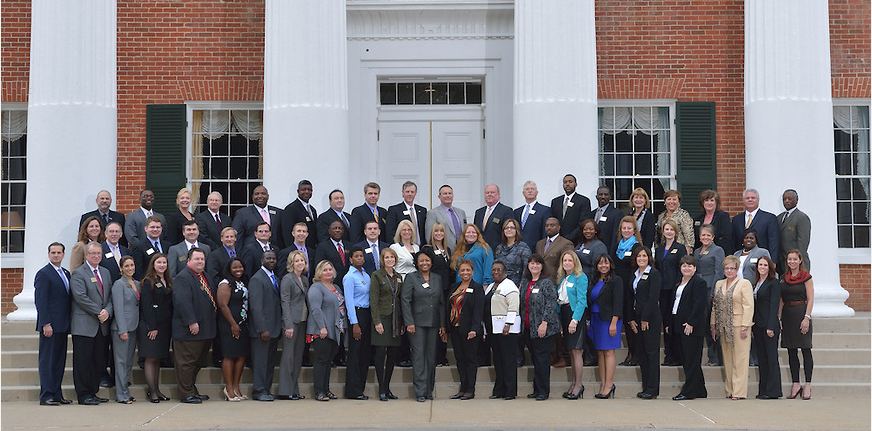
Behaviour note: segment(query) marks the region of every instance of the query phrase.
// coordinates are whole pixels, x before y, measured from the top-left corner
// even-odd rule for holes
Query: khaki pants
[[[741,334],[741,327],[733,326],[733,341],[729,343],[725,341],[724,337],[720,337],[724,363],[726,397],[747,398],[749,367],[749,360],[751,341],[751,333],[750,329],[745,332],[748,338],[742,339]]]

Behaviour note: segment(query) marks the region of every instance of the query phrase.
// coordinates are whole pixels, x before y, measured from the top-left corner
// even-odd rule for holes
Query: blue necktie
[[[274,287],[274,289],[277,294],[280,294],[280,292],[275,278],[273,274],[270,274],[270,278]]]

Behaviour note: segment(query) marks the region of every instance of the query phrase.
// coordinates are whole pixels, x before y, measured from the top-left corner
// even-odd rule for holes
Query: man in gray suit
[[[140,192],[140,202],[141,208],[135,210],[127,215],[124,222],[124,235],[131,246],[138,244],[145,229],[147,218],[153,215],[160,218],[163,233],[162,238],[165,238],[166,228],[166,218],[161,214],[153,211],[154,195],[151,190],[145,189]]]
[[[811,229],[811,223],[809,217],[803,212],[796,208],[798,201],[798,193],[792,189],[787,189],[782,196],[783,205],[786,210],[777,216],[780,230],[780,254],[777,264],[778,273],[783,273],[786,268],[786,256],[788,251],[792,249],[799,249],[802,254],[802,258],[806,268],[811,269],[810,260],[808,256],[808,249],[810,241]]]
[[[199,248],[203,250],[207,259],[212,249],[208,245],[198,242],[199,232],[199,224],[194,220],[188,220],[183,225],[183,231],[184,241],[170,247],[168,251],[167,257],[170,273],[174,277],[186,267],[188,251],[193,248]]]
[[[437,222],[441,223],[445,228],[446,234],[445,245],[453,250],[460,237],[463,226],[467,224],[466,214],[462,209],[452,206],[454,197],[453,192],[453,188],[449,185],[443,185],[439,190],[439,199],[442,204],[428,211],[426,219],[426,238],[430,238],[433,225]]]
[[[102,258],[102,246],[95,242],[86,246],[86,262],[72,273],[70,284],[72,298],[71,319],[71,330],[73,345],[73,374],[78,403],[84,405],[96,405],[109,399],[95,396],[99,390],[100,371],[106,368],[106,352],[110,328],[108,321],[112,315],[113,307],[111,299],[111,277],[109,271],[99,265]]]
[[[253,399],[260,401],[272,401],[276,398],[270,392],[274,372],[277,348],[279,339],[282,333],[281,329],[282,321],[281,296],[278,282],[274,272],[277,260],[275,251],[264,251],[261,260],[261,267],[252,277],[249,283],[249,334],[251,341],[251,355],[253,375]]]

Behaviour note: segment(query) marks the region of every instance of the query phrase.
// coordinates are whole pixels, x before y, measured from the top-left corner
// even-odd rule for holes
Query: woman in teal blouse
[[[473,224],[467,224],[463,230],[463,235],[461,239],[458,243],[451,258],[451,269],[457,272],[459,263],[462,259],[467,259],[474,263],[474,270],[472,280],[482,285],[493,283],[491,272],[494,259],[494,253],[487,244],[477,226]],[[461,280],[459,272],[455,281],[460,282]]]
[[[563,395],[566,399],[579,399],[583,397],[584,387],[582,383],[584,332],[583,316],[587,305],[587,297],[588,279],[574,250],[568,250],[563,252],[560,259],[561,265],[557,273],[559,282],[558,289],[558,304],[560,304],[560,316],[563,329],[564,348],[570,352],[573,375],[572,385]]]

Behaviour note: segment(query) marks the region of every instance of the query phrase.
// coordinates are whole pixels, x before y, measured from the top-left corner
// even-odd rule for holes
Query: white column
[[[759,189],[761,196],[761,208],[776,214],[782,212],[781,195],[786,188],[796,189],[800,196],[799,206],[812,220],[812,232],[809,257],[813,264],[812,272],[815,290],[813,315],[823,317],[852,316],[855,312],[844,304],[849,293],[840,286],[836,221],[835,180],[828,15],[828,3],[822,0],[775,0],[765,1],[745,0],[745,79],[746,179],[748,187]]]
[[[80,215],[95,208],[93,197],[102,188],[115,195],[117,126],[116,89],[116,0],[73,0],[65,1],[33,0],[31,12],[31,40],[28,109],[27,204],[23,291],[12,300],[18,308],[6,317],[11,320],[36,320],[33,281],[36,272],[47,263],[47,246],[57,240],[64,243],[68,253],[75,242]]]
[[[296,197],[296,186],[299,180],[308,179],[313,182],[315,193],[313,202],[320,211],[327,208],[327,195],[333,188],[342,188],[348,197],[349,167],[346,31],[346,0],[266,0],[264,83],[264,184],[272,193],[272,200],[282,205]]]
[[[562,193],[562,177],[571,172],[578,178],[578,192],[592,198],[598,185],[597,98],[595,21],[593,0],[515,0],[514,152],[514,171],[513,190],[520,190],[526,180],[536,181],[539,188],[541,201],[548,202],[552,197]]]

